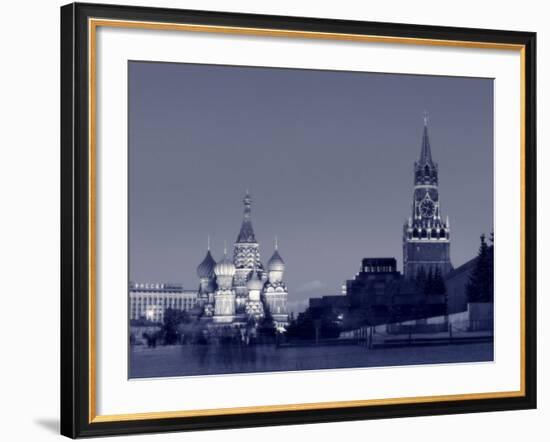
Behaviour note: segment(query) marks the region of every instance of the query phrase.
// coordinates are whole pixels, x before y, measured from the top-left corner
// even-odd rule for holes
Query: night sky
[[[413,165],[420,152],[424,110],[429,111],[429,131],[433,158],[439,165],[440,197],[443,216],[449,215],[451,228],[451,259],[456,268],[476,254],[480,235],[493,229],[493,79],[488,79],[183,64],[174,63],[129,62],[129,235],[130,279],[135,282],[175,282],[193,290],[199,285],[195,269],[205,255],[209,234],[215,259],[221,257],[225,239],[231,252],[242,221],[242,198],[248,188],[253,199],[252,217],[264,264],[272,254],[274,236],[278,237],[280,253],[287,265],[285,278],[289,291],[289,308],[300,311],[308,297],[340,293],[343,282],[358,271],[362,257],[396,257],[401,270],[403,221],[410,215],[413,190]]]

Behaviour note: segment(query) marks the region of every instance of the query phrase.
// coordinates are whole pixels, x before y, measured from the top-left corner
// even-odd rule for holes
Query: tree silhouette
[[[435,271],[431,266],[427,274],[424,268],[425,267],[421,267],[417,274],[416,281],[415,281],[417,289],[422,293],[428,296],[431,295],[444,295],[446,291],[444,280],[439,267],[435,267]]]
[[[334,312],[330,311],[315,312],[308,308],[305,312],[300,313],[296,319],[291,322],[286,329],[286,336],[290,338],[309,339],[309,340],[319,338],[323,339],[336,338],[340,335],[340,327],[336,322],[337,316]]]
[[[416,281],[415,281],[417,289],[422,292],[424,292],[427,279],[426,271],[425,270],[423,266],[418,270],[416,277]]]
[[[493,264],[493,245],[489,246],[487,242],[484,233],[480,238],[481,241],[475,266],[472,270],[466,289],[467,297],[469,302],[493,302],[494,281]],[[494,240],[493,233],[491,236],[490,240],[492,244]]]
[[[181,336],[179,326],[190,321],[188,314],[184,311],[169,308],[164,311],[164,320],[161,332],[162,332],[164,340],[164,345],[171,345],[176,343],[180,340]]]
[[[446,293],[446,288],[444,280],[442,276],[441,271],[439,267],[437,267],[434,274],[432,286],[432,290],[433,294],[438,295],[445,295]]]
[[[427,278],[425,283],[424,290],[425,295],[430,295],[434,294],[434,278],[433,269],[430,267]]]
[[[272,314],[267,304],[264,309],[264,314],[262,318],[258,322],[257,331],[260,336],[267,337],[274,337],[276,333],[276,329]]]

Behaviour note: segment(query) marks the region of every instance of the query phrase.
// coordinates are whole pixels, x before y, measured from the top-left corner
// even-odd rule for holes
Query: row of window
[[[430,233],[430,238],[442,239],[446,239],[447,237],[447,233],[446,235],[445,229],[431,229],[431,231],[424,229],[418,230],[420,229],[414,228],[412,234],[412,238],[427,238],[429,233]]]
[[[133,301],[130,303],[132,307],[136,306],[140,307],[141,306],[146,306],[150,305],[168,307],[183,307],[190,308],[195,305],[195,301],[187,300],[184,301],[180,299],[179,301],[171,302],[167,301],[163,302],[152,302],[148,300],[148,302]]]
[[[364,269],[365,272],[370,272],[368,273],[374,272],[378,273],[383,272],[393,272],[397,269],[393,266],[365,266]]]
[[[195,302],[197,297],[177,298],[173,298],[153,297],[131,297],[131,302],[157,303],[161,303],[178,302]]]
[[[131,303],[131,308],[145,308],[149,306],[169,308],[183,308],[188,309],[192,308],[195,304],[193,301],[193,303],[189,303],[185,302],[187,303],[175,303],[165,304],[159,303],[161,304],[147,303]]]

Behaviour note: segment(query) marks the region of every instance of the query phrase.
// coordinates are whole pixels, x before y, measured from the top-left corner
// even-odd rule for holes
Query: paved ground
[[[130,360],[131,378],[238,373],[307,370],[312,369],[325,369],[409,365],[443,363],[493,361],[493,343],[476,343],[474,344],[444,345],[432,347],[412,347],[373,349],[353,345],[343,346],[321,346],[286,348],[276,348],[272,346],[243,347],[196,345],[168,346],[151,349],[139,346],[131,349]]]

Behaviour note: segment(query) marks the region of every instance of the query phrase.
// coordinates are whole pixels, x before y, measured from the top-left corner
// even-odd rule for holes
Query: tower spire
[[[243,203],[245,207],[245,216],[248,215],[250,215],[250,211],[252,202],[252,198],[251,197],[248,189],[247,188],[245,195],[245,196],[243,199]]]
[[[252,199],[250,195],[248,189],[243,200],[244,208],[242,225],[237,239],[237,243],[255,243],[256,241],[254,231],[252,226],[251,217],[251,209]]]
[[[424,111],[423,119],[424,121],[423,133],[421,151],[419,160],[419,164],[428,164],[433,165],[432,157],[431,154],[431,150],[428,132],[428,123],[429,117],[427,111]]]

